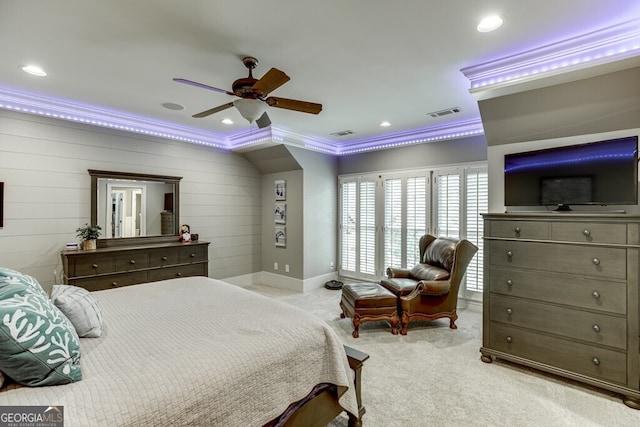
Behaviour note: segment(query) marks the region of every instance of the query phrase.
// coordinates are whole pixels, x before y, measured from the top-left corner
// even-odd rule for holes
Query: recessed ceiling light
[[[163,103],[162,106],[167,109],[172,110],[179,111],[184,109],[184,106],[181,105],[176,103],[166,102],[168,103]]]
[[[47,74],[44,70],[37,66],[33,65],[22,66],[22,70],[29,74],[36,76],[46,76]]]
[[[235,123],[229,118],[224,118],[224,119],[220,121],[224,124],[230,125]]]
[[[386,121],[384,121],[380,123],[380,126],[383,127],[387,127],[391,126],[390,122]]]
[[[481,20],[477,27],[477,31],[482,32],[490,32],[495,30],[502,26],[503,22],[503,18],[497,15],[491,15],[493,16],[488,16]]]

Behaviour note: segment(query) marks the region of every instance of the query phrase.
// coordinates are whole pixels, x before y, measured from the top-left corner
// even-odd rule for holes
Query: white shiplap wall
[[[222,278],[261,271],[261,173],[241,155],[207,147],[100,128],[32,115],[0,110],[0,182],[5,182],[4,213],[4,227],[0,229],[0,266],[12,268],[34,276],[45,286],[55,283],[54,269],[59,279],[61,266],[59,253],[66,243],[77,241],[74,229],[90,220],[90,178],[86,170],[95,169],[177,176],[183,176],[180,186],[180,222],[190,224],[192,232],[199,234],[201,240],[210,241],[209,258],[209,277]]]

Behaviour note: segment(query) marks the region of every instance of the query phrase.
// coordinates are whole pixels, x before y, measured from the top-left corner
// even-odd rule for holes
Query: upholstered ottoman
[[[362,322],[369,321],[381,321],[385,320],[391,322],[391,331],[395,336],[398,332],[397,327],[399,320],[397,308],[397,296],[377,283],[355,283],[343,285],[340,306],[342,310],[341,318],[347,317],[352,319],[354,329],[351,336],[358,339],[359,333],[359,327]]]

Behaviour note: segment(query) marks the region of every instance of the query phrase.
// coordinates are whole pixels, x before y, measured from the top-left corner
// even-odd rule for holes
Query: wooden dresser
[[[639,272],[640,258],[640,217],[614,214],[593,215],[570,213],[551,213],[547,214],[484,214],[484,280],[482,361],[490,362],[496,357],[539,369],[622,394],[626,405],[640,410]]]
[[[92,251],[63,251],[61,255],[64,269],[64,280],[66,284],[78,286],[94,291],[179,277],[196,276],[208,276],[208,242],[199,241],[186,243],[176,242],[169,242],[126,245],[99,248]]]

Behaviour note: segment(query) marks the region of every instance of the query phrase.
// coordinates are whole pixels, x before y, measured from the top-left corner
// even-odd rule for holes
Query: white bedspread
[[[339,402],[352,413],[358,414],[352,375],[341,341],[332,329],[317,317],[285,303],[267,298],[218,280],[202,277],[192,277],[144,284],[93,293],[102,307],[105,323],[102,337],[81,339],[83,381],[63,386],[32,388],[11,385],[0,393],[0,405],[64,405],[65,426],[261,426],[284,411],[289,404],[305,397],[316,383],[332,383],[346,389]]]

